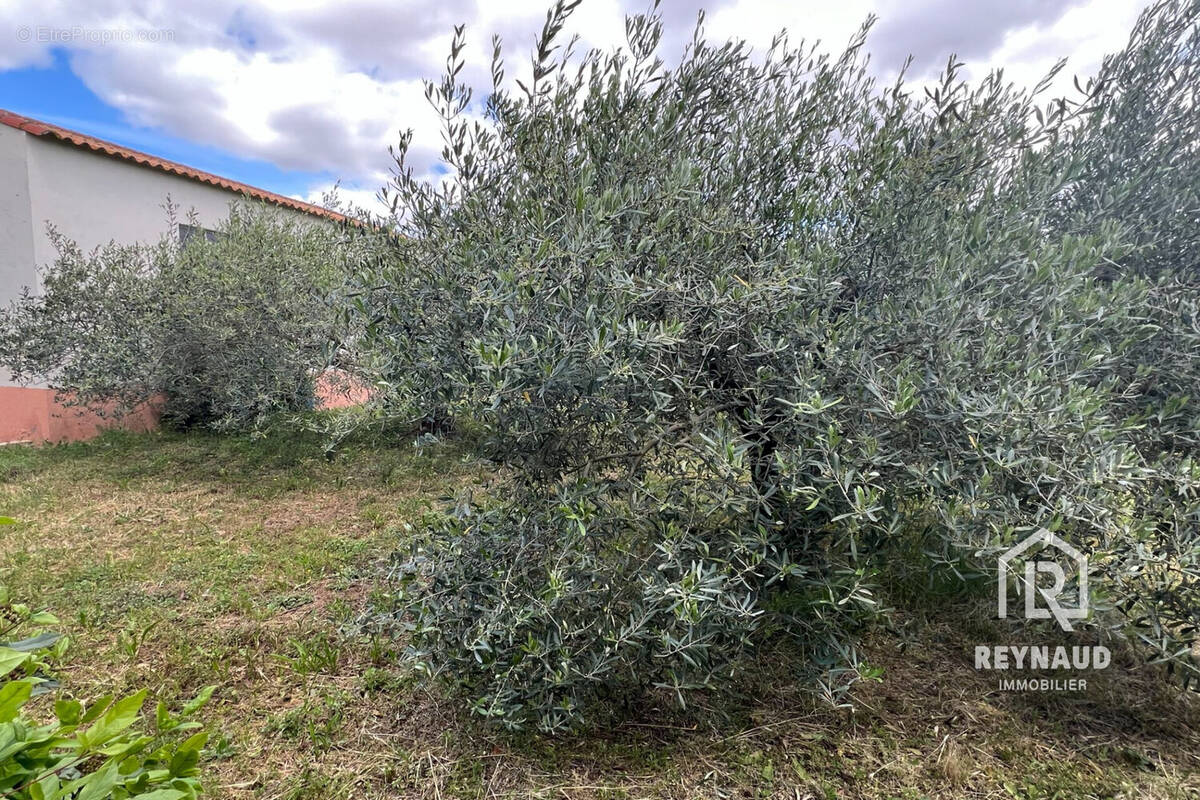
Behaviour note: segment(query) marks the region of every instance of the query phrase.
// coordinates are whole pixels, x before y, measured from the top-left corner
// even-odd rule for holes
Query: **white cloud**
[[[68,48],[73,70],[102,100],[124,111],[132,122],[244,156],[266,159],[285,169],[327,172],[341,178],[344,196],[366,203],[386,179],[391,162],[385,150],[403,127],[415,129],[413,158],[418,171],[432,175],[441,146],[437,119],[424,101],[422,78],[440,76],[454,22],[468,23],[467,77],[482,88],[487,79],[493,31],[503,36],[509,77],[527,74],[532,41],[543,22],[548,0],[514,0],[502,3],[483,0],[350,0],[333,4],[310,0],[215,0],[183,5],[154,0],[130,6],[117,0],[16,0],[0,8],[0,30],[31,31],[28,43],[16,35],[0,43],[0,69],[47,64],[51,45]],[[909,52],[916,52],[915,77],[927,76],[953,50],[962,56],[972,77],[1002,64],[1011,80],[1034,83],[1060,55],[1072,57],[1060,88],[1067,89],[1071,72],[1092,72],[1103,54],[1120,47],[1145,0],[985,0],[978,5],[946,0],[843,0],[839,3],[762,0],[664,0],[665,56],[675,58],[689,40],[698,8],[707,6],[709,40],[742,37],[761,51],[784,26],[793,39],[822,40],[826,49],[839,50],[871,12],[881,15],[869,45],[881,74],[892,72]],[[568,27],[588,45],[609,49],[624,40],[623,14],[645,10],[641,0],[585,0]],[[89,32],[110,32],[125,39],[104,41]],[[45,30],[62,32],[56,41],[41,40]],[[171,32],[155,39],[141,31]]]
[[[1067,57],[1067,65],[1050,91],[1057,93],[1071,93],[1072,75],[1086,77],[1095,74],[1103,57],[1124,47],[1138,15],[1148,3],[1125,0],[1095,0],[1071,8],[1050,25],[1027,27],[1014,31],[985,59],[974,65],[971,74],[977,75],[994,68],[1004,67],[1006,76],[1017,83],[1032,85],[1042,78],[1060,57]]]

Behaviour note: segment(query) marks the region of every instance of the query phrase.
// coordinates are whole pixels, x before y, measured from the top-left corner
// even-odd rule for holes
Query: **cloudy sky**
[[[314,200],[337,181],[346,199],[369,205],[391,165],[386,150],[401,128],[414,128],[418,164],[430,177],[440,173],[438,127],[423,99],[422,78],[438,77],[454,24],[466,22],[472,75],[483,78],[489,62],[491,34],[501,34],[512,74],[527,55],[550,0],[198,0],[148,2],[104,0],[3,0],[0,4],[0,107],[64,126],[298,198]],[[743,38],[761,50],[782,27],[794,38],[819,39],[830,50],[838,50],[870,13],[880,17],[869,42],[874,68],[882,77],[894,73],[908,54],[914,54],[914,78],[930,77],[954,51],[975,77],[1001,65],[1015,82],[1033,83],[1061,56],[1069,57],[1063,91],[1073,74],[1090,75],[1104,53],[1121,48],[1144,0],[798,0],[663,0],[666,56],[679,54],[702,7],[708,12],[708,39]],[[569,26],[588,45],[608,49],[622,42],[624,14],[645,10],[648,0],[584,0]]]

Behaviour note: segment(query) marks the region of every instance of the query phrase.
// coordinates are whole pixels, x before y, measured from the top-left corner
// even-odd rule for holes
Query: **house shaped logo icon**
[[[1046,529],[1039,529],[1001,555],[999,562],[998,589],[998,609],[1000,618],[1008,617],[1008,601],[1010,564],[1014,559],[1024,558],[1024,571],[1015,582],[1018,591],[1024,595],[1024,616],[1028,619],[1048,619],[1053,617],[1064,631],[1073,631],[1070,620],[1086,618],[1088,611],[1088,573],[1086,556],[1076,548],[1065,542]],[[1064,604],[1061,597],[1067,584],[1067,569],[1076,574],[1078,595],[1075,604]],[[1051,586],[1038,586],[1038,577],[1050,576]],[[1025,558],[1026,554],[1048,557],[1056,552],[1058,559],[1043,559]]]

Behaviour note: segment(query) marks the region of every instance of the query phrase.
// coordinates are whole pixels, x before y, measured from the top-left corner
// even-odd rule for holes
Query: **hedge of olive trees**
[[[282,412],[303,410],[313,404],[315,375],[332,360],[330,344],[340,334],[339,311],[347,278],[369,241],[354,229],[290,217],[267,207],[236,205],[211,234],[193,236],[184,244],[169,236],[153,244],[109,244],[89,253],[52,229],[51,236],[59,257],[43,271],[40,292],[31,288],[0,316],[0,363],[19,379],[46,381],[74,403],[117,412],[151,400],[163,400],[164,421],[180,427],[205,427],[220,430],[257,428]]]
[[[813,686],[834,701],[866,668],[855,653],[856,635],[881,613],[880,575],[901,548],[916,546],[948,572],[993,568],[995,552],[1045,526],[1091,555],[1094,628],[1115,628],[1155,658],[1196,675],[1187,651],[1200,623],[1200,406],[1200,151],[1200,5],[1184,0],[1155,4],[1140,20],[1127,46],[1065,100],[1007,84],[999,73],[968,84],[952,59],[939,83],[925,91],[871,80],[865,30],[835,57],[780,36],[767,53],[697,35],[684,54],[659,55],[662,22],[654,13],[627,20],[628,46],[617,53],[579,52],[561,33],[574,1],[550,9],[527,75],[508,91],[497,41],[491,93],[479,104],[460,80],[464,34],[458,30],[444,79],[426,92],[444,118],[445,158],[456,180],[432,186],[415,177],[404,136],[388,195],[397,212],[402,257],[363,271],[352,314],[389,414],[437,429],[469,424],[510,479],[503,492],[431,518],[395,571],[397,604],[381,620],[407,629],[415,662],[466,689],[474,711],[510,725],[561,731],[648,690],[677,697],[721,688],[768,637],[794,636]]]

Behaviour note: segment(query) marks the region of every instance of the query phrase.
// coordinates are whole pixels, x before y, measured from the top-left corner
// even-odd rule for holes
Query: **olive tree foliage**
[[[153,244],[109,244],[89,253],[51,229],[58,258],[43,271],[41,291],[27,290],[0,319],[0,363],[19,379],[48,381],[73,402],[118,410],[161,399],[165,421],[182,427],[201,426],[217,429],[253,429],[278,412],[304,409],[313,403],[314,377],[327,362],[338,325],[338,299],[364,238],[325,223],[288,217],[268,207],[236,205],[211,235],[194,235],[184,245],[168,236]]]
[[[792,635],[803,656],[798,667],[830,701],[868,670],[855,653],[855,637],[885,610],[881,582],[900,548],[916,542],[931,571],[955,575],[994,568],[996,552],[1045,526],[1091,555],[1093,626],[1130,637],[1155,658],[1196,674],[1186,651],[1200,624],[1200,467],[1197,458],[1200,316],[1197,258],[1197,3],[1162,2],[1145,13],[1128,44],[1069,100],[1008,85],[998,73],[969,85],[952,58],[939,84],[922,93],[870,78],[864,29],[835,57],[779,36],[766,54],[738,42],[707,43],[701,27],[677,64],[658,57],[662,21],[653,13],[627,19],[628,46],[614,53],[579,53],[561,34],[574,3],[561,1],[549,13],[526,79],[507,91],[498,40],[482,119],[460,75],[463,32],[458,30],[443,80],[426,90],[444,120],[444,153],[456,180],[433,185],[416,178],[403,137],[388,194],[403,234],[401,257],[363,273],[353,306],[364,355],[389,414],[437,428],[469,423],[509,478],[502,492],[429,519],[395,569],[395,605],[380,618],[407,631],[415,663],[466,688],[474,711],[513,727],[570,728],[649,689],[686,702],[691,692],[721,689],[768,636]]]
[[[1106,58],[1097,81],[1104,85],[1093,110],[1071,133],[1071,148],[1078,164],[1079,176],[1065,191],[1069,199],[1057,211],[1074,217],[1071,229],[1090,231],[1104,221],[1116,220],[1125,226],[1128,241],[1140,249],[1122,264],[1123,268],[1150,275],[1190,266],[1193,277],[1200,262],[1200,228],[1196,224],[1200,206],[1200,113],[1200,59],[1195,52],[1200,44],[1195,27],[1196,3],[1181,3],[1179,13],[1147,13],[1142,16],[1132,37],[1137,46]]]

